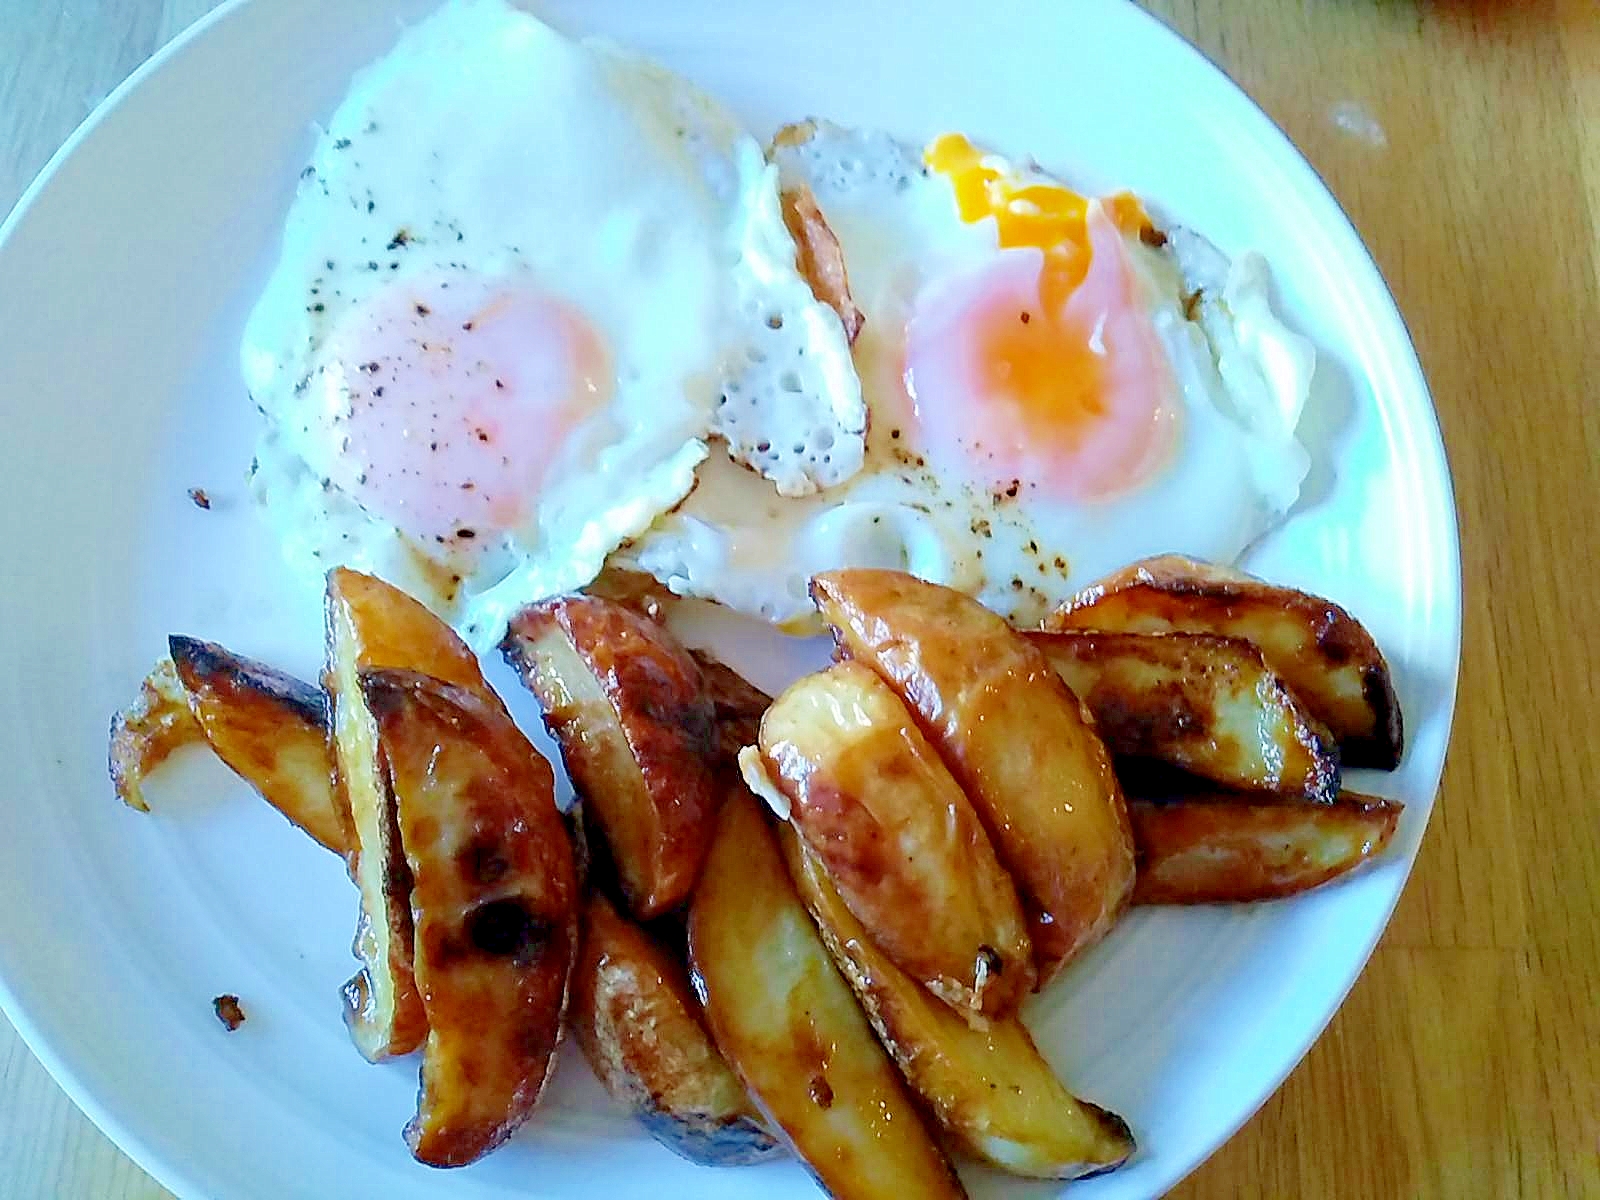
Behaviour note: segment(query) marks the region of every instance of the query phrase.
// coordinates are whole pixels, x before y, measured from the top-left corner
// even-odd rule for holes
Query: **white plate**
[[[175,630],[202,635],[307,674],[315,667],[320,627],[314,590],[292,584],[244,498],[253,422],[234,361],[243,313],[269,262],[315,120],[332,110],[352,70],[381,53],[426,1],[261,0],[228,4],[140,70],[72,137],[0,232],[0,393],[6,410],[0,538],[8,564],[0,636],[9,670],[0,739],[7,783],[0,804],[0,1002],[42,1060],[92,1118],[164,1183],[185,1197],[815,1195],[797,1165],[702,1170],[673,1157],[613,1110],[570,1047],[549,1101],[515,1143],[471,1169],[439,1174],[412,1163],[399,1137],[415,1099],[415,1062],[369,1067],[351,1050],[337,1012],[356,900],[339,866],[201,755],[186,756],[146,817],[118,805],[103,772],[107,722]],[[1407,877],[1438,784],[1454,697],[1459,640],[1459,562],[1448,476],[1424,382],[1393,301],[1347,220],[1290,143],[1211,65],[1148,17],[1114,0],[1056,3],[924,4],[911,22],[893,5],[570,2],[541,9],[568,31],[608,30],[721,94],[760,132],[813,111],[919,137],[952,127],[1040,160],[1088,186],[1128,185],[1230,250],[1257,247],[1274,263],[1286,312],[1319,346],[1318,424],[1336,470],[1334,484],[1252,557],[1258,572],[1335,597],[1369,624],[1394,665],[1410,742],[1401,771],[1351,782],[1408,802],[1395,845],[1373,868],[1299,900],[1244,908],[1135,913],[1030,1011],[1040,1041],[1074,1087],[1129,1119],[1142,1149],[1127,1169],[1071,1189],[1085,1199],[1157,1195],[1195,1166],[1262,1103],[1318,1035],[1365,962]],[[241,995],[249,1023],[229,1036],[210,1012],[212,996]],[[1055,1191],[971,1173],[978,1194],[1049,1195]],[[215,498],[209,513],[187,501],[191,485]]]

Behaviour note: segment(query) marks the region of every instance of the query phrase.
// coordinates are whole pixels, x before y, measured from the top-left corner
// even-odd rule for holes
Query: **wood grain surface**
[[[1600,11],[1592,0],[1304,0],[1267,5],[1205,0],[1148,0],[1148,6],[1232,74],[1290,134],[1341,199],[1376,256],[1408,320],[1434,392],[1452,465],[1462,526],[1467,615],[1460,702],[1444,787],[1415,872],[1379,950],[1325,1036],[1258,1116],[1173,1194],[1193,1200],[1247,1197],[1600,1197],[1600,726],[1589,703],[1600,661],[1600,67]],[[140,61],[211,6],[210,0],[0,0],[0,210],[7,208],[70,130]],[[145,1200],[168,1196],[83,1118],[0,1018],[0,1197]]]

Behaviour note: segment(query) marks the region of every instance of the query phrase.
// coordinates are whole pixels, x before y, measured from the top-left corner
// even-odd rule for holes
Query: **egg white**
[[[992,487],[972,484],[967,472],[910,448],[884,412],[883,381],[896,372],[906,311],[923,285],[998,252],[994,219],[961,222],[947,181],[924,168],[920,150],[884,134],[812,122],[808,137],[780,138],[774,152],[786,179],[809,185],[843,249],[854,298],[867,320],[853,351],[872,418],[863,469],[843,485],[797,501],[781,497],[762,479],[724,463],[707,462],[689,499],[618,555],[623,564],[651,573],[677,594],[704,598],[799,631],[814,620],[805,585],[814,572],[849,566],[895,567],[965,591],[1018,624],[1032,624],[1078,587],[1129,561],[1160,552],[1179,552],[1221,562],[1231,562],[1293,505],[1309,461],[1293,433],[1309,390],[1314,355],[1308,342],[1283,326],[1270,309],[1266,264],[1251,253],[1231,263],[1194,234],[1181,234],[1172,248],[1129,242],[1140,301],[1150,318],[1181,394],[1181,434],[1168,464],[1132,491],[1098,501],[1064,502],[1022,479]]]
[[[719,104],[669,72],[606,43],[574,43],[501,0],[454,2],[403,33],[392,52],[360,73],[319,137],[287,221],[281,255],[246,327],[241,353],[244,379],[266,422],[254,472],[255,489],[293,564],[319,572],[339,562],[374,571],[412,591],[481,646],[497,640],[510,613],[525,602],[586,584],[612,550],[685,496],[715,437],[777,491],[799,496],[847,479],[862,461],[865,413],[841,324],[798,274],[778,203],[776,173],[759,146]],[[383,329],[385,356],[353,365],[348,328],[399,289],[454,286],[493,295],[536,289],[556,296],[600,332],[613,371],[603,400],[555,444],[498,446],[509,464],[534,463],[516,526],[434,538],[373,505],[385,471],[418,470],[375,459],[352,474],[349,457],[364,450],[341,436],[360,386],[368,406],[387,381],[398,392],[428,353],[447,352],[463,363],[461,378],[497,370],[497,362],[472,362],[470,321],[443,336],[419,300],[415,328]],[[422,438],[442,422],[438,411],[393,416]],[[755,455],[777,434],[782,454]]]

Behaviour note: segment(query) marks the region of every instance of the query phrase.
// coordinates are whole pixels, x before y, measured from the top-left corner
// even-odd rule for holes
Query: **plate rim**
[[[1387,301],[1388,312],[1396,321],[1405,348],[1399,364],[1412,376],[1426,401],[1427,450],[1433,457],[1437,480],[1442,489],[1450,554],[1446,596],[1450,601],[1452,666],[1447,683],[1448,699],[1443,715],[1443,749],[1429,785],[1429,811],[1403,875],[1377,926],[1361,950],[1359,967],[1318,1016],[1306,1045],[1246,1107],[1222,1139],[1185,1166],[1170,1186],[1175,1187],[1205,1164],[1246,1126],[1310,1055],[1369,966],[1373,953],[1388,931],[1396,909],[1409,884],[1441,794],[1444,769],[1448,761],[1459,697],[1465,597],[1462,573],[1460,518],[1454,481],[1437,407],[1409,322],[1389,282],[1345,206],[1325,176],[1257,99],[1209,54],[1140,4],[1129,4],[1139,18],[1155,26],[1157,36],[1166,35],[1207,66],[1270,128],[1271,136],[1307,170],[1336,213],[1346,239],[1357,249],[1360,262]]]

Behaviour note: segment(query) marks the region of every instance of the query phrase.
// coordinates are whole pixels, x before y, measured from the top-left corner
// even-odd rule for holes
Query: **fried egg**
[[[603,42],[574,42],[500,0],[454,2],[405,32],[389,54],[360,73],[318,139],[289,214],[279,260],[248,322],[241,351],[244,380],[266,423],[253,474],[255,490],[292,561],[319,573],[341,562],[380,574],[417,595],[481,647],[496,640],[516,607],[590,581],[610,552],[684,497],[715,440],[717,456],[786,497],[800,497],[846,480],[863,461],[866,417],[842,325],[799,275],[778,200],[777,172],[762,148],[719,104],[670,72]]]
[[[759,477],[725,463],[705,463],[692,496],[620,555],[679,594],[704,597],[777,624],[805,628],[811,614],[806,582],[817,571],[848,566],[892,567],[961,589],[1018,624],[1031,624],[1082,583],[1140,556],[1169,551],[1229,562],[1292,506],[1309,463],[1293,432],[1308,392],[1314,359],[1310,344],[1281,325],[1268,305],[1265,263],[1250,253],[1230,263],[1200,238],[1185,233],[1168,244],[1133,195],[1086,198],[1033,165],[984,152],[960,134],[944,135],[919,150],[887,135],[810,122],[780,133],[772,151],[787,185],[807,184],[840,243],[854,301],[866,318],[852,350],[871,419],[863,468],[850,480],[802,500],[785,499]]]

